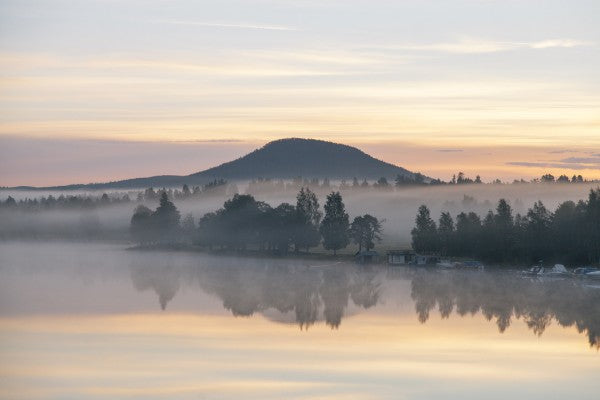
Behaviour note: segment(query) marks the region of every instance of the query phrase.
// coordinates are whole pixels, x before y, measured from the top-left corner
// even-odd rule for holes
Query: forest
[[[165,192],[162,193],[159,206],[153,211],[141,204],[137,207],[131,220],[131,233],[138,242],[145,245],[186,242],[210,249],[245,250],[249,249],[280,254],[285,254],[292,250],[297,253],[320,245],[336,254],[338,250],[346,248],[352,241],[360,249],[370,250],[381,238],[382,227],[379,219],[368,214],[355,217],[351,223],[340,192],[331,192],[327,197],[323,214],[320,209],[317,197],[309,188],[301,188],[296,197],[296,204],[282,203],[274,207],[247,194],[236,194],[225,202],[222,208],[202,216],[196,224],[192,215],[188,214],[182,219],[179,211]]]
[[[510,204],[504,199],[500,199],[495,210],[491,210],[483,217],[473,212],[462,212],[454,219],[449,212],[442,212],[437,223],[433,219],[427,206],[421,205],[416,216],[415,225],[411,232],[413,249],[417,252],[428,254],[435,254],[445,257],[460,257],[477,258],[489,262],[501,264],[518,263],[549,263],[558,262],[570,265],[600,263],[600,188],[590,190],[587,200],[562,202],[553,212],[547,209],[542,201],[537,201],[524,215],[518,214],[514,215]]]

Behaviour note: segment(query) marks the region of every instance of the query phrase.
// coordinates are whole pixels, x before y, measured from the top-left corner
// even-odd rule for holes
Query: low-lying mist
[[[450,185],[379,189],[346,189],[341,192],[350,218],[367,213],[383,220],[383,247],[407,247],[410,243],[410,232],[414,225],[418,205],[425,204],[431,209],[433,219],[437,219],[441,211],[448,211],[454,216],[462,211],[473,211],[481,215],[494,208],[501,197],[508,201],[516,213],[524,213],[538,200],[542,200],[548,209],[554,210],[559,203],[569,200],[576,201],[586,198],[590,190],[598,184],[514,184]],[[88,209],[73,209],[27,211],[4,208],[0,209],[0,238],[4,240],[21,239],[54,240],[58,239],[83,240],[109,240],[128,241],[130,220],[136,206],[142,203],[153,209],[157,206],[158,200],[140,202],[130,193],[131,201]],[[218,209],[230,195],[223,193],[216,195],[173,200],[182,216],[191,213],[196,221],[204,214]],[[295,204],[296,190],[262,191],[253,188],[250,192],[257,200],[264,201],[274,206],[284,202]],[[9,195],[16,199],[46,196],[57,192],[32,192],[4,191],[0,193],[4,202]],[[326,195],[337,188],[310,187],[317,193],[322,210]],[[248,185],[238,184],[241,192],[248,190]],[[69,194],[77,196],[77,191]]]

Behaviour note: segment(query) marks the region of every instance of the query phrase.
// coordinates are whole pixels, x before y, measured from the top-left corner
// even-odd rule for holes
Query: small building
[[[413,250],[392,250],[387,252],[387,260],[388,264],[397,265],[401,265],[414,264],[416,255]]]
[[[355,259],[357,263],[363,264],[378,263],[379,261],[379,255],[377,252],[373,250],[368,250],[370,251],[360,251],[355,254]]]

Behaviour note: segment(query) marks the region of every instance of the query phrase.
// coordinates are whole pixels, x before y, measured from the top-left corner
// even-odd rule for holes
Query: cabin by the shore
[[[414,251],[410,250],[392,250],[387,252],[387,260],[388,264],[397,265],[401,265],[414,264],[416,259],[416,255]]]
[[[388,264],[393,265],[434,265],[439,262],[439,257],[430,255],[425,255],[417,254],[411,250],[392,250],[387,252],[387,260]]]

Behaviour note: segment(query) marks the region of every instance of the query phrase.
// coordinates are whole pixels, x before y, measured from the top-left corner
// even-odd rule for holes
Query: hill
[[[352,179],[354,178],[373,180],[384,177],[391,181],[398,175],[413,177],[413,173],[403,168],[377,159],[354,147],[320,140],[292,138],[274,141],[240,158],[203,171],[184,176],[167,175],[130,179],[105,183],[77,184],[50,188],[67,190],[84,189],[114,189],[179,186],[184,184],[193,185],[200,185],[215,179],[225,179],[229,181],[249,180],[255,178],[289,179],[300,176],[307,178]],[[25,189],[35,189],[30,187],[21,187]]]
[[[362,179],[377,179],[383,176],[390,179],[399,174],[412,176],[411,172],[395,165],[378,160],[354,147],[320,140],[291,138],[274,141],[238,159],[189,176],[205,177],[209,179],[222,178],[230,180],[261,178],[280,178],[287,179],[300,176],[310,178],[351,179],[355,177]]]

